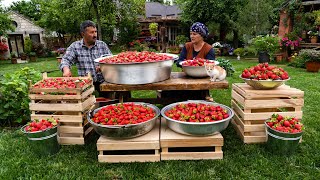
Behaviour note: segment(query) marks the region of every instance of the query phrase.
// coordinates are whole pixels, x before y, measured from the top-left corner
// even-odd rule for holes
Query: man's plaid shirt
[[[112,54],[107,45],[102,41],[96,40],[95,45],[89,49],[90,48],[86,47],[82,38],[82,40],[72,43],[67,49],[65,54],[62,59],[60,66],[60,70],[64,69],[63,68],[63,67],[67,66],[71,69],[71,65],[76,64],[78,71],[78,75],[81,76],[86,76],[90,71],[93,77],[94,81],[95,82],[103,82],[104,80],[103,76],[102,76],[101,72],[97,73],[95,68],[100,64],[95,64],[94,60],[100,57],[105,54]]]

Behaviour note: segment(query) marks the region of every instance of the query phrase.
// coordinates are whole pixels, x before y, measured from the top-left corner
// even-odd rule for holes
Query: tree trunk
[[[220,41],[225,42],[226,34],[226,30],[227,30],[225,26],[222,24],[220,26]]]
[[[101,24],[100,16],[98,11],[97,2],[96,0],[92,0],[92,2],[94,9],[97,20],[97,26],[98,36],[98,40],[102,40]]]
[[[237,30],[233,30],[233,35],[234,33],[233,38],[233,45],[235,49],[239,47],[239,39],[238,41],[239,37],[238,32]]]
[[[64,40],[64,35],[60,33],[56,33],[58,34],[59,42],[60,40],[59,45],[62,44],[62,47],[65,47],[66,45],[65,38]]]

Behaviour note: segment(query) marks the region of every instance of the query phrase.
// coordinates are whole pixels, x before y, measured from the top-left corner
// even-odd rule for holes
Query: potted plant
[[[21,60],[26,60],[27,58],[27,54],[23,52],[22,52],[20,53],[19,53]]]
[[[158,24],[156,23],[150,23],[149,26],[149,30],[151,34],[151,36],[155,36],[157,32],[158,28]]]
[[[259,53],[259,63],[269,62],[270,60],[270,56],[273,56],[275,52],[279,50],[280,47],[279,42],[279,37],[277,36],[271,35],[268,35],[264,36],[258,36],[252,39],[252,44],[251,44]]]
[[[13,64],[17,64],[17,56],[16,52],[11,52],[11,63]]]
[[[311,44],[312,43],[317,43],[318,37],[318,31],[310,31],[307,33],[309,36]]]
[[[184,45],[188,40],[189,39],[185,36],[183,35],[180,35],[176,36],[176,43],[180,48],[184,47]]]
[[[30,51],[29,56],[31,62],[35,62],[36,60],[36,53],[35,52],[31,52]]]
[[[309,49],[304,49],[300,51],[298,57],[299,55],[299,59],[303,60],[305,62],[306,68],[308,72],[318,72],[320,68],[320,52],[319,50]]]
[[[235,49],[233,53],[236,55],[237,55],[237,60],[240,60],[241,56],[243,56],[245,52],[244,48],[238,48],[236,49]]]

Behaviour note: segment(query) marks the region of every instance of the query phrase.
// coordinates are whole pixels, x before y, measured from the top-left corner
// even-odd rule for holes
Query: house
[[[175,41],[176,36],[180,34],[181,34],[182,31],[179,25],[180,21],[179,18],[181,14],[181,10],[179,9],[177,5],[166,5],[156,2],[146,2],[145,5],[145,16],[143,16],[139,17],[139,22],[142,28],[141,30],[143,35],[139,37],[139,39],[143,39],[150,35],[148,34],[149,30],[149,24],[152,23],[158,23],[158,31],[157,35],[158,41],[162,42],[163,37],[165,42],[171,42]]]
[[[6,56],[8,56],[9,53],[14,52],[18,55],[23,52],[24,52],[24,39],[29,36],[33,43],[38,43],[45,44],[42,37],[44,36],[44,29],[40,27],[30,20],[22,15],[16,12],[12,11],[9,12],[9,16],[12,20],[12,23],[15,28],[15,32],[8,32],[8,38],[2,38],[2,41],[7,43],[9,47],[9,51]]]

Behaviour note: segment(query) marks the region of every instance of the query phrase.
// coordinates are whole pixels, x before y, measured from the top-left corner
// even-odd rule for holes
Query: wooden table
[[[189,77],[183,72],[172,72],[170,79],[163,81],[155,83],[139,85],[132,85],[114,84],[106,82],[100,85],[101,91],[115,91],[120,93],[119,101],[122,102],[124,101],[123,94],[121,96],[121,92],[136,90],[200,90],[223,89],[227,89],[229,85],[227,80],[216,82],[212,82],[207,78],[193,78]],[[161,104],[166,100],[159,98],[138,99],[136,98],[128,98],[124,100],[126,101],[135,101],[148,102],[157,104]]]

